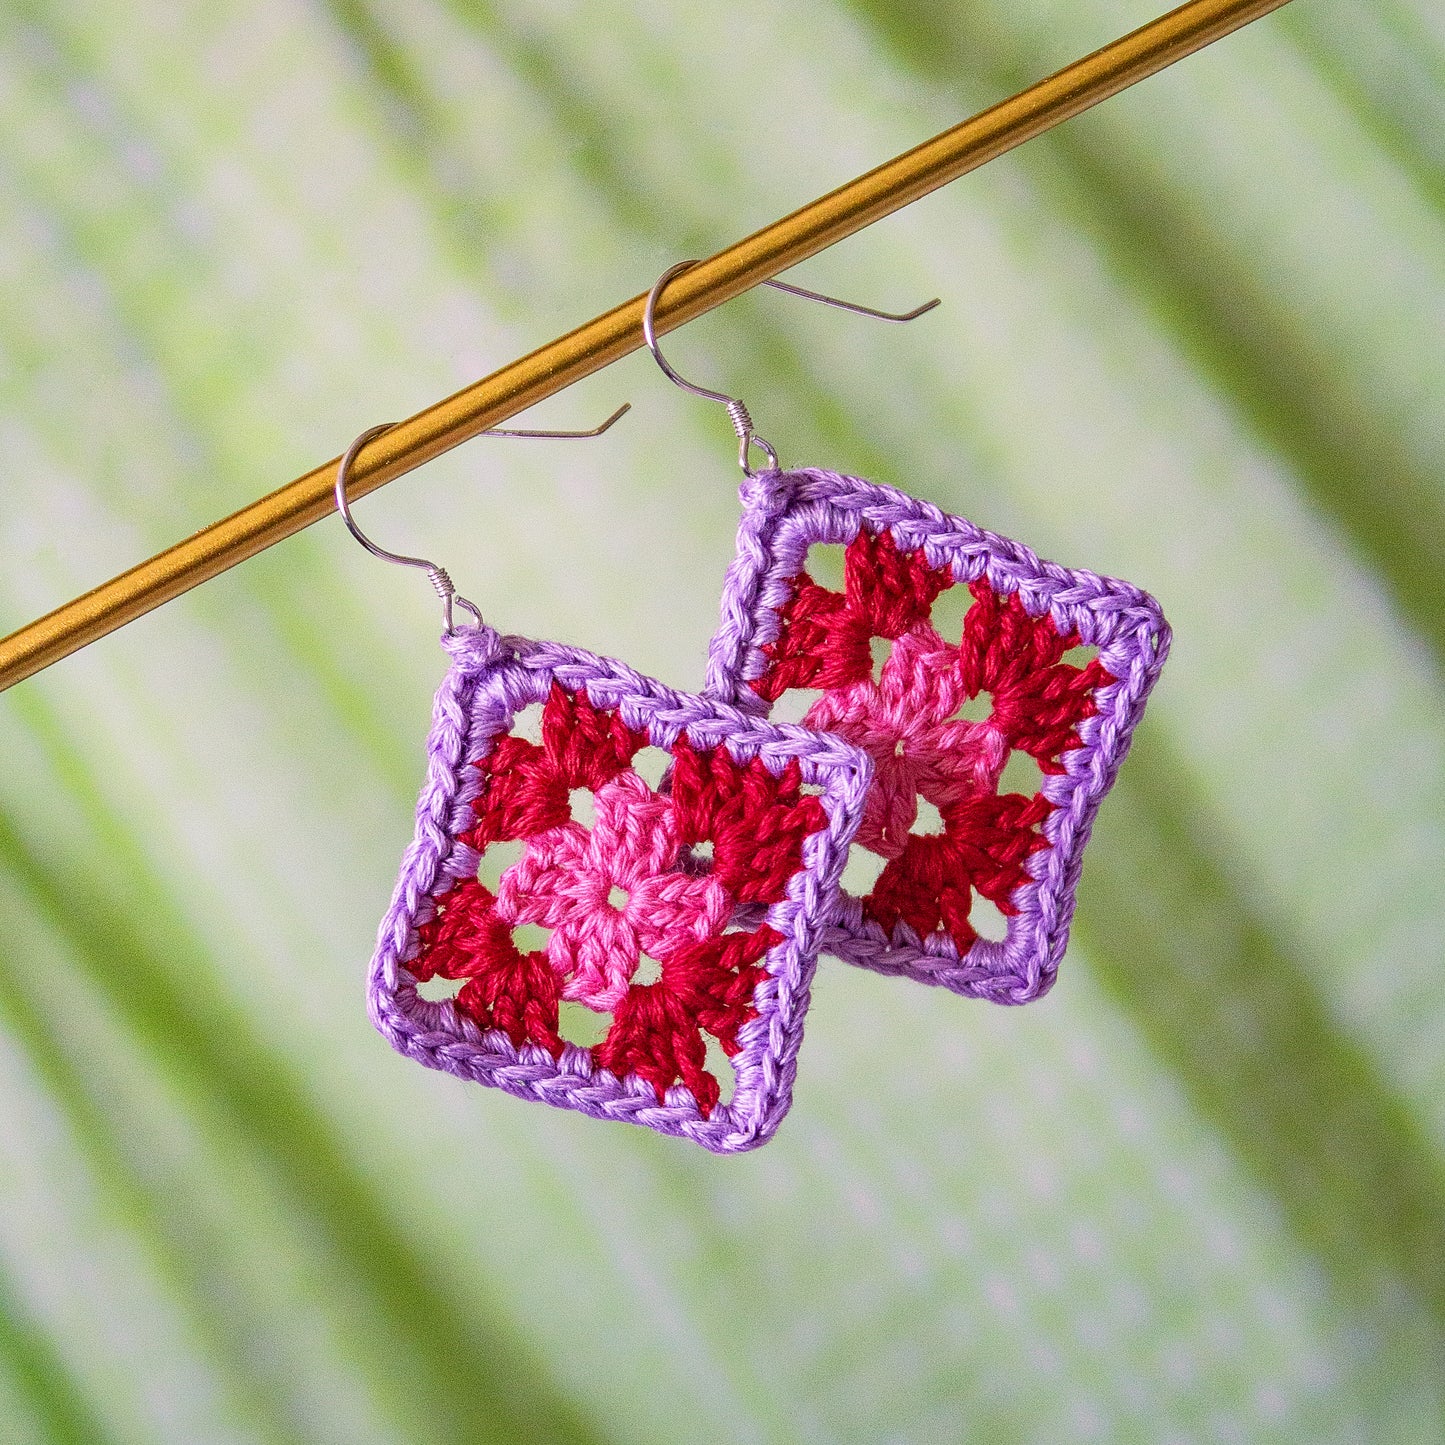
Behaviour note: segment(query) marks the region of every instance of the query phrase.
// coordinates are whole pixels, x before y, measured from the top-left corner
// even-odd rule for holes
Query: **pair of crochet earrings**
[[[1085,842],[1166,655],[1170,633],[1155,600],[1131,584],[1042,561],[1029,549],[889,487],[819,469],[784,470],[738,400],[685,382],[661,356],[652,321],[659,294],[685,262],[660,276],[645,309],[646,342],[670,380],[726,405],[741,447],[743,515],[701,696],[680,692],[581,648],[498,635],[434,564],[384,551],[359,532],[347,506],[346,479],[357,450],[386,426],[359,436],[338,466],[336,502],[352,533],[379,557],[425,569],[444,603],[450,668],[437,694],[416,827],[370,968],[371,1019],[396,1049],[430,1067],[543,1102],[682,1136],[720,1153],[765,1143],[787,1112],[818,953],[1000,1003],[1028,1003],[1050,988],[1065,948]],[[840,886],[850,846],[882,864],[857,897]],[[773,705],[796,688],[817,694],[800,725],[768,721]],[[1002,938],[980,936],[974,900],[987,899],[1007,921]],[[1033,760],[1030,792],[1007,790],[1010,758]],[[843,550],[840,585],[822,576],[823,547]]]

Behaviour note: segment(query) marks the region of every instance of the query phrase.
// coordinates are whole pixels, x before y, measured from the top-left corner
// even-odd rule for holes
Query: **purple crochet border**
[[[838,881],[872,776],[867,754],[833,737],[794,726],[767,724],[723,703],[674,691],[613,660],[560,644],[503,639],[489,628],[468,628],[442,639],[453,662],[436,696],[428,747],[429,771],[418,802],[415,838],[407,851],[369,973],[368,1002],[371,1019],[393,1047],[430,1068],[597,1118],[633,1122],[725,1154],[750,1149],[768,1140],[789,1108],[811,985],[823,932],[836,907]],[[759,758],[775,775],[796,758],[805,784],[819,787],[828,825],[804,840],[803,867],[790,881],[786,898],[771,907],[765,920],[784,937],[763,960],[768,973],[753,999],[758,1015],[740,1031],[734,1095],[704,1119],[690,1091],[675,1084],[661,1105],[652,1086],[635,1078],[621,1079],[594,1064],[590,1051],[568,1044],[559,1060],[535,1045],[518,1048],[500,1031],[483,1032],[449,1002],[423,999],[405,963],[416,954],[418,926],[434,914],[434,896],[457,880],[476,875],[480,854],[457,838],[473,821],[472,802],[482,787],[481,771],[473,766],[511,726],[519,709],[545,700],[554,679],[570,692],[583,688],[594,707],[617,708],[626,724],[666,751],[682,736],[700,751],[723,744],[740,764]]]
[[[931,566],[948,566],[961,586],[983,576],[1001,595],[1017,592],[1030,615],[1050,614],[1061,632],[1077,631],[1083,643],[1098,646],[1101,663],[1118,681],[1095,692],[1097,712],[1080,725],[1081,746],[1064,754],[1065,773],[1046,778],[1041,792],[1055,807],[1043,827],[1050,846],[1029,858],[1030,880],[1011,896],[1017,910],[1002,941],[979,940],[964,957],[942,930],[922,939],[903,921],[889,935],[876,921],[863,917],[861,901],[846,892],[824,947],[848,963],[1005,1004],[1022,1004],[1038,998],[1052,985],[1067,944],[1084,851],[1099,804],[1112,785],[1169,648],[1170,630],[1155,599],[1130,583],[1040,560],[1029,548],[887,486],[819,469],[761,472],[742,485],[743,516],[723,595],[721,625],[711,644],[706,693],[755,715],[766,716],[770,705],[747,684],[765,671],[764,645],[777,639],[780,613],[811,544],[850,542],[864,526],[872,533],[889,530],[901,551],[921,548]]]

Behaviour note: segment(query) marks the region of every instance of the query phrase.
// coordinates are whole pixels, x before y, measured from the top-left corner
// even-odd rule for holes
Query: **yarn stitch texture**
[[[770,1138],[788,1108],[821,935],[837,907],[837,883],[872,775],[867,754],[838,738],[759,720],[725,704],[672,691],[616,662],[564,645],[503,639],[488,628],[470,628],[443,638],[453,663],[437,694],[416,828],[370,969],[368,1009],[376,1026],[397,1050],[431,1067],[524,1097],[685,1137],[719,1153],[750,1149]],[[602,1041],[588,1049],[563,1038],[559,1013],[564,1000],[612,1017]],[[521,842],[522,850],[491,892],[478,879],[478,866],[491,846]],[[667,774],[655,789],[630,766],[639,750],[651,744],[672,755]],[[705,1064],[709,1037],[732,1060],[731,1098]],[[519,712],[542,703],[541,743],[514,734]],[[522,952],[513,934],[524,923],[550,929],[544,949]],[[459,982],[454,998],[426,998],[417,986],[438,979]],[[592,793],[591,827],[576,817],[575,791]],[[645,954],[661,966],[651,983],[637,977]]]
[[[791,688],[821,691],[802,721],[863,747],[876,769],[855,842],[886,861],[869,893],[846,895],[825,947],[850,963],[1003,1003],[1026,1004],[1051,988],[1067,943],[1084,850],[1099,803],[1112,785],[1169,647],[1170,631],[1154,598],[1128,583],[1040,560],[1030,549],[889,487],[818,469],[761,472],[745,482],[737,552],[723,591],[722,624],[710,647],[707,693],[762,716]],[[846,546],[844,590],[823,588],[807,571],[808,550],[817,543]],[[936,600],[956,585],[972,594],[959,637],[944,638],[931,623]],[[1045,778],[1033,796],[999,791],[1004,767],[1015,750],[1033,759]],[[980,938],[969,915],[978,895],[991,901],[1008,920],[1003,939]],[[919,830],[920,799],[936,807],[942,832]],[[964,705],[986,693],[990,705],[984,718],[961,717]],[[873,639],[889,639],[892,651],[875,674]],[[1098,649],[1081,667],[1065,658],[1078,647]]]

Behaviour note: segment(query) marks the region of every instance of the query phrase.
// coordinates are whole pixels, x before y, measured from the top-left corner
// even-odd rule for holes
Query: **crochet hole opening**
[[[975,723],[987,722],[993,714],[993,695],[984,689],[973,697],[965,699],[952,716],[951,721],[965,721]]]
[[[928,800],[919,798],[917,818],[912,831],[915,835],[941,835],[944,831],[944,821],[938,808]]]
[[[625,908],[629,898],[628,890],[618,885],[614,885],[609,889],[607,900],[609,906],[619,911]]]
[[[718,1081],[720,1088],[720,1102],[727,1102],[731,1099],[732,1088],[736,1081],[736,1076],[732,1061],[720,1043],[712,1035],[705,1034],[705,1052],[704,1069]]]
[[[1002,942],[1007,934],[1008,918],[992,901],[980,895],[974,894],[969,913],[969,923],[981,939],[993,942]]]
[[[604,1040],[612,1022],[611,1015],[592,1010],[579,1003],[568,1001],[562,1001],[559,1008],[558,1031],[563,1041],[581,1048],[590,1049]]]
[[[769,716],[772,722],[802,724],[808,712],[824,695],[822,690],[795,688],[784,692],[774,705]]]
[[[763,924],[768,910],[766,905],[745,903],[735,905],[724,934],[752,933]]]
[[[843,592],[845,583],[845,566],[846,546],[841,543],[817,543],[810,547],[805,558],[805,566],[808,573],[819,586],[838,592]]]
[[[592,792],[584,788],[575,788],[569,794],[569,807],[572,820],[590,831],[595,823],[595,800]]]
[[[482,885],[495,895],[498,889],[503,874],[520,860],[526,846],[524,840],[509,840],[490,844],[482,855],[478,869],[478,878]]]
[[[533,923],[522,923],[514,926],[512,932],[512,940],[519,953],[525,955],[535,952],[545,953],[551,936],[551,930]]]
[[[670,754],[658,747],[649,745],[642,748],[633,758],[631,767],[654,792],[660,791],[664,777],[672,762]]]
[[[691,845],[689,850],[690,860],[699,872],[706,873],[711,872],[714,862],[714,848],[711,840],[705,840]]]
[[[1086,644],[1081,644],[1070,649],[1064,653],[1062,661],[1072,666],[1082,669],[1088,666],[1090,662],[1099,656],[1100,649],[1096,645]]]
[[[860,846],[854,846],[850,851],[842,876],[841,883],[844,891],[857,897],[866,897],[872,892],[887,862],[885,858]]]
[[[635,986],[653,984],[658,982],[662,975],[662,967],[661,962],[644,953],[639,956],[638,965],[631,979],[631,984]]]
[[[1001,775],[998,790],[1002,794],[1014,792],[1031,798],[1041,790],[1045,776],[1038,762],[1028,753],[1016,749],[1010,755]]]
[[[446,978],[438,975],[430,979],[419,982],[417,986],[418,996],[430,1002],[437,1002],[453,999],[462,985],[463,980]]]
[[[973,604],[973,598],[967,587],[952,584],[943,590],[933,604],[930,615],[930,624],[946,643],[958,644],[962,637],[964,616]]]
[[[539,745],[542,740],[542,725],[543,705],[538,703],[528,705],[517,712],[514,716],[509,730],[512,735]]]
[[[875,681],[881,679],[882,673],[893,653],[894,643],[893,639],[877,636],[873,636],[869,642],[873,673]]]

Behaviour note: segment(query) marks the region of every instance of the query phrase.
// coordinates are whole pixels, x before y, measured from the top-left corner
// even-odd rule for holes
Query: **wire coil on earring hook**
[[[755,446],[767,456],[770,470],[778,470],[780,466],[777,455],[770,443],[756,432],[747,408],[741,399],[735,398],[727,401],[726,410],[740,444],[740,466],[749,477],[757,474],[748,465],[749,449]]]

